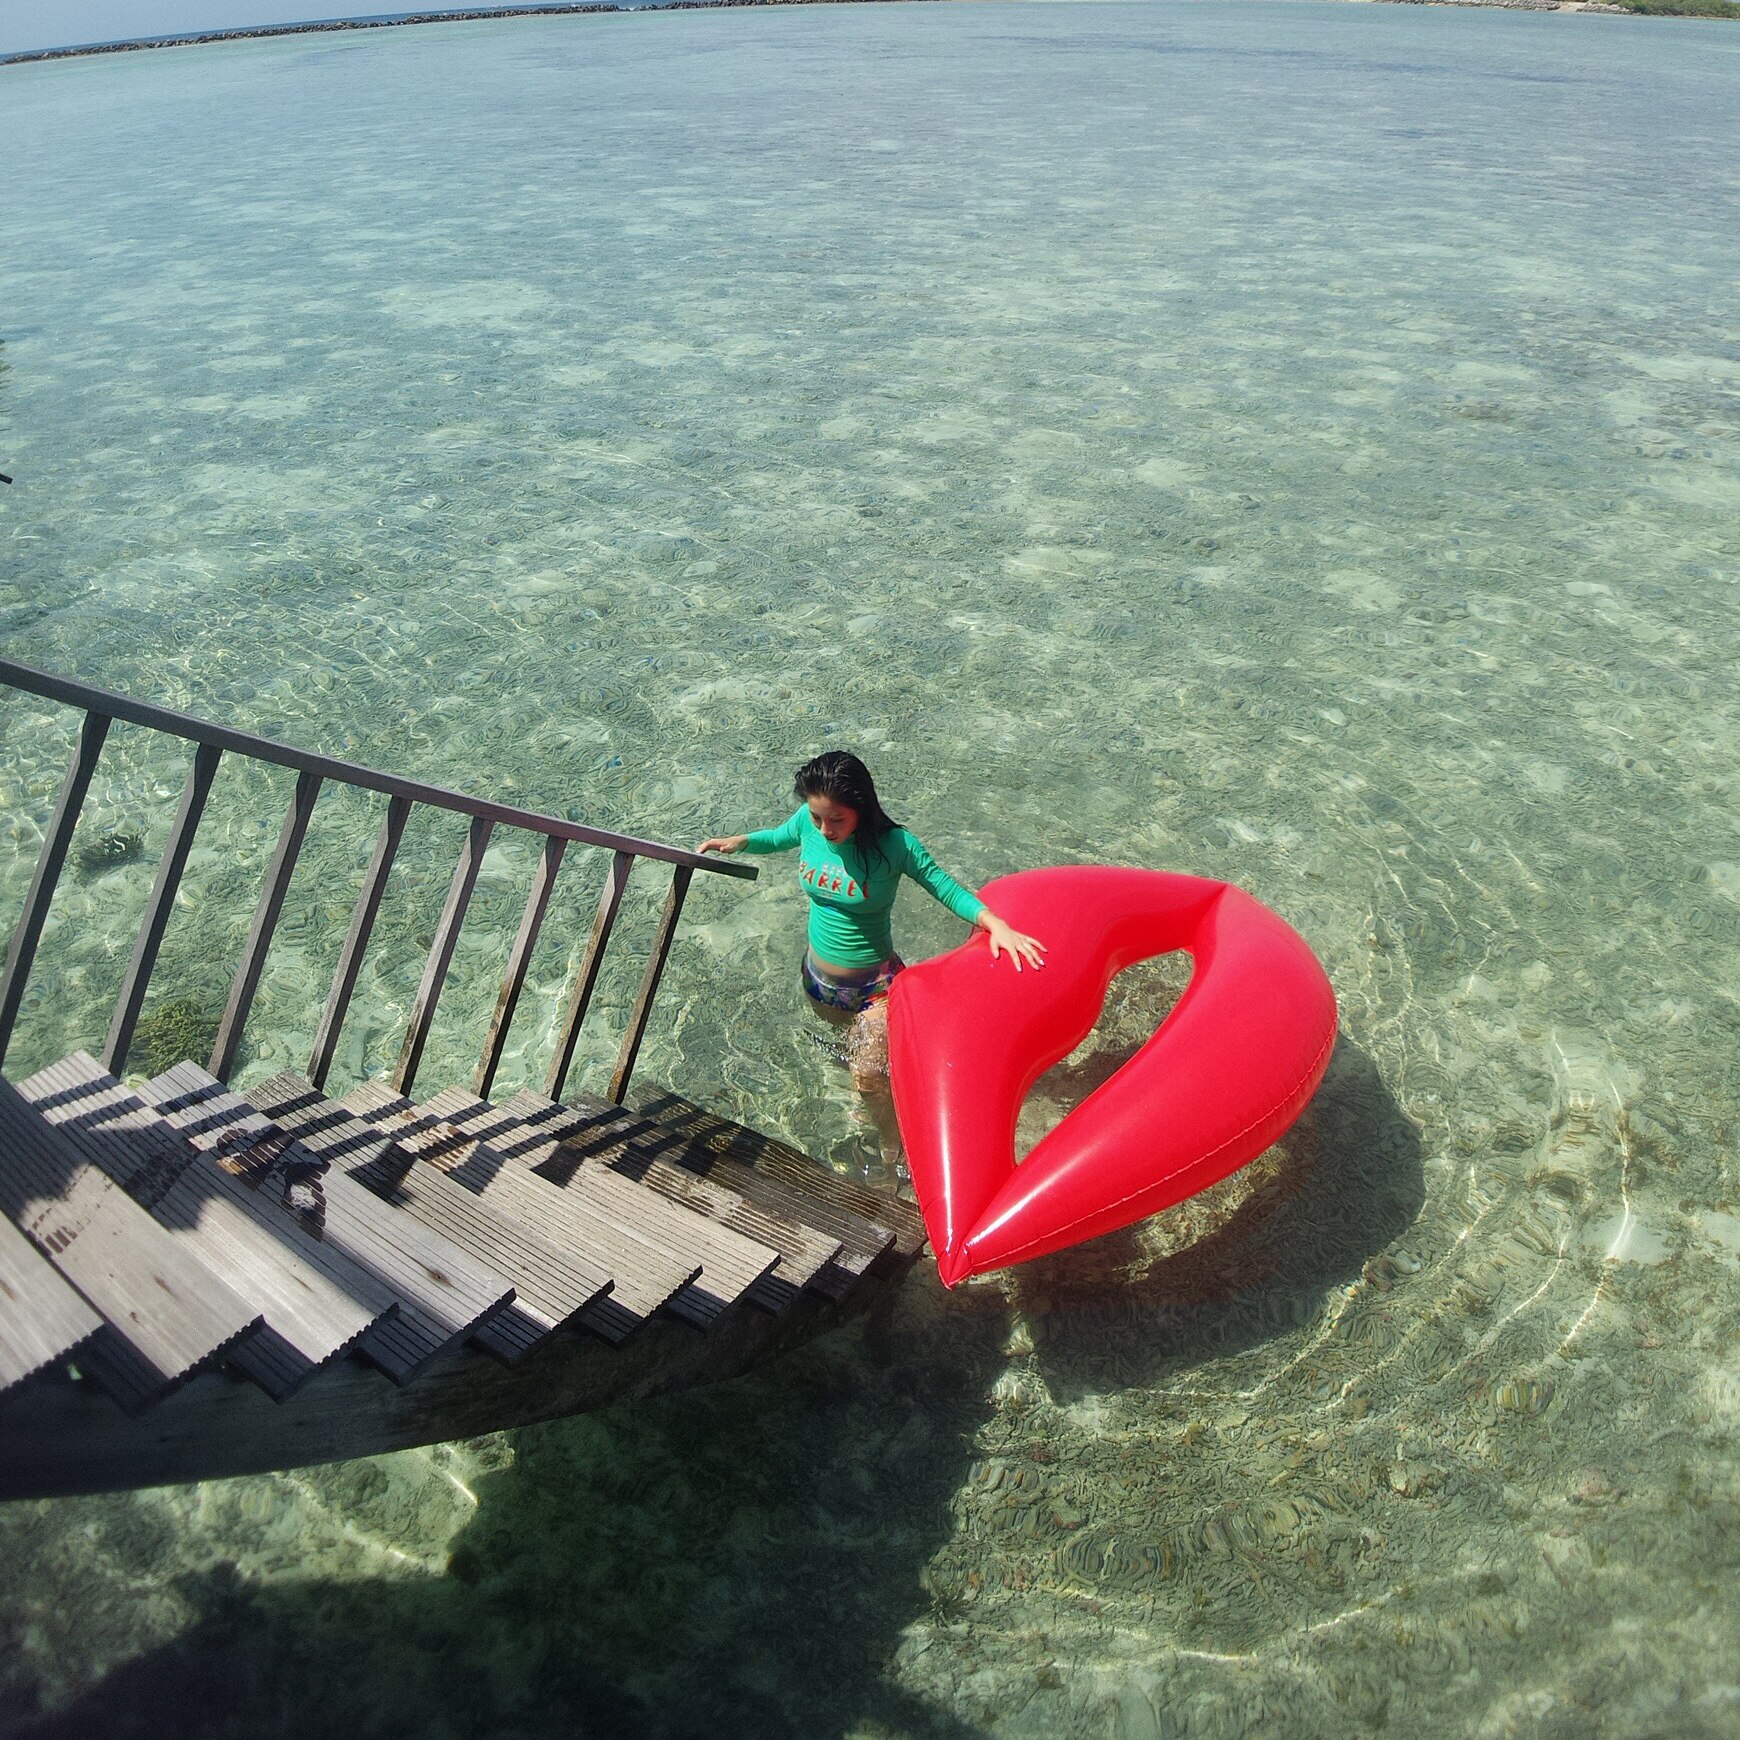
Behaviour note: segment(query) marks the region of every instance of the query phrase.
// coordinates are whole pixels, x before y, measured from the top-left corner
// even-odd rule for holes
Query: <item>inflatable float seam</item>
[[[1315,1058],[1288,1092],[1280,1096],[1261,1114],[1213,1149],[1191,1161],[1192,1168],[1201,1166],[1237,1144],[1253,1130],[1259,1127],[1296,1096],[1303,1085],[1312,1079],[1325,1064],[1338,1036],[1333,1029]],[[1024,1260],[1024,1254],[1042,1244],[1056,1248],[1051,1242],[1060,1234],[1066,1234],[1073,1228],[1117,1209],[1155,1187],[1154,1183],[1150,1183],[1119,1198],[1012,1249],[1000,1260],[1007,1265]],[[973,1235],[969,1232],[965,1244],[970,1245]]]

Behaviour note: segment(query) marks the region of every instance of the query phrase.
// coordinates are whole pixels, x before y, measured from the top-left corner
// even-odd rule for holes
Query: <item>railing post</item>
[[[410,798],[396,795],[391,798],[355,908],[334,975],[326,1008],[316,1035],[308,1070],[308,1079],[317,1090],[324,1087],[375,919],[412,805]]]
[[[0,978],[0,1064],[4,1061],[33,963],[34,956],[66,856],[111,720],[107,715],[87,711],[82,724],[79,744],[69,765],[48,824],[18,925],[14,931]]]
[[[608,1098],[617,1105],[623,1102],[666,961],[692,874],[688,865],[676,867],[645,972],[639,989],[609,1088]]]
[[[494,824],[485,818],[473,818],[455,871],[425,966],[423,977],[415,1000],[399,1061],[391,1079],[394,1090],[409,1097],[469,903]]]
[[[634,862],[634,854],[619,851],[614,854],[606,876],[588,942],[581,961],[546,1083],[545,1098],[560,1101],[578,1038],[593,994],[605,951]]]
[[[509,1028],[529,967],[530,959],[546,915],[555,879],[565,852],[566,842],[556,836],[545,836],[544,848],[509,960],[473,1083],[474,1094],[486,1099],[493,1083],[506,1043]]]
[[[249,931],[242,956],[218,1030],[208,1068],[211,1075],[228,1084],[238,1054],[243,1032],[322,780],[318,774],[306,771],[300,773]]]
[[[135,944],[102,1055],[103,1066],[114,1075],[123,1069],[189,852],[223,752],[213,744],[198,744],[176,817]]]

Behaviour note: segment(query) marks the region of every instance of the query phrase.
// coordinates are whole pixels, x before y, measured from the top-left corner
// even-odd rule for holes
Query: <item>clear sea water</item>
[[[420,776],[683,842],[781,817],[793,764],[828,745],[864,752],[890,803],[966,881],[1059,860],[1160,865],[1237,880],[1289,917],[1325,959],[1344,1014],[1333,1071],[1296,1135],[1216,1197],[1116,1240],[948,1295],[921,1273],[886,1314],[730,1387],[503,1437],[323,1471],[0,1511],[0,1728],[21,1733],[778,1736],[1729,1735],[1740,1733],[1740,711],[1740,32],[1713,22],[1204,0],[1204,4],[843,7],[497,22],[121,56],[0,73],[0,535],[0,624],[11,656]],[[850,1169],[876,1165],[874,1136],[803,1012],[794,974],[803,901],[776,864],[758,884],[697,887],[641,1070]],[[119,728],[101,768],[76,864],[64,885],[10,1071],[100,1038],[183,773],[176,757]],[[289,782],[228,767],[189,875],[152,1008],[220,1005]],[[251,1027],[243,1078],[303,1062],[377,810],[325,798]],[[334,1085],[390,1064],[461,830],[415,821]],[[16,695],[0,699],[0,908],[12,922],[73,733],[70,716]],[[423,1080],[466,1080],[531,865],[511,841],[491,855]],[[601,867],[568,869],[502,1084],[536,1079]],[[1131,974],[1065,1095],[1150,1030],[1175,977]],[[638,962],[624,949],[578,1079],[606,1069]],[[959,927],[909,893],[899,923],[908,958],[949,946]],[[649,875],[626,925],[644,938],[662,887]]]

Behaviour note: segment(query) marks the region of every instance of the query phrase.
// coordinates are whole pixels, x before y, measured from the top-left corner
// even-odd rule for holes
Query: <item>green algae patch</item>
[[[141,1018],[137,1026],[128,1057],[129,1066],[153,1078],[178,1063],[189,1060],[202,1063],[212,1054],[220,1017],[187,997],[176,997]]]

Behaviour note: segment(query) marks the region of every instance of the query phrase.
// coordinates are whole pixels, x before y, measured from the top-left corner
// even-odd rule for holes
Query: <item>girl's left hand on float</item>
[[[1024,962],[1037,969],[1044,965],[1043,957],[1045,945],[1034,938],[1019,932],[985,908],[979,915],[978,925],[987,932],[993,961],[1006,949],[1013,959],[1016,972],[1022,971]]]

